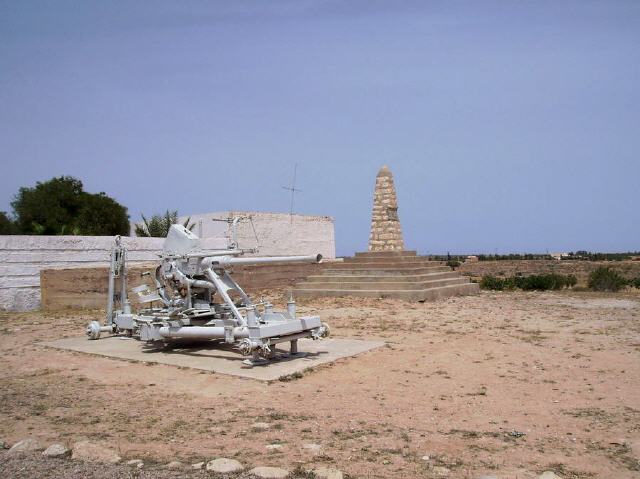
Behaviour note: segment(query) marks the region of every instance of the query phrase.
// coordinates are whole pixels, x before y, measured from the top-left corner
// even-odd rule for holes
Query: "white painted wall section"
[[[76,236],[0,236],[0,310],[21,311],[34,310],[40,308],[40,271],[44,268],[102,266],[108,265],[110,252],[114,242],[114,237]],[[238,224],[238,243],[241,248],[258,248],[253,255],[266,256],[322,254],[325,259],[335,259],[334,219],[326,216],[292,215],[284,213],[273,213],[230,211],[190,216],[195,225],[194,232],[202,237],[202,248],[207,249],[225,249],[231,240],[231,231],[226,222],[216,221],[212,219],[226,219],[242,216],[251,216],[252,221],[244,221]],[[128,251],[128,259],[132,262],[157,260],[165,238],[122,237],[122,241]]]
[[[317,216],[280,213],[271,213],[244,211],[221,212],[190,215],[191,222],[195,224],[194,233],[204,238],[209,237],[219,237],[223,236],[231,240],[231,231],[226,221],[213,221],[217,220],[225,220],[243,216],[251,217],[251,221],[246,220],[238,223],[238,242],[240,248],[257,248],[258,252],[253,255],[266,256],[299,255],[310,255],[320,253],[327,259],[335,259],[335,235],[333,218],[326,216]],[[181,222],[186,221],[187,215],[179,219]]]
[[[34,310],[40,308],[40,270],[48,268],[68,267],[104,266],[109,264],[111,251],[115,237],[79,236],[0,236],[0,310],[17,311]],[[122,241],[128,251],[128,260],[132,262],[147,261],[157,261],[165,238],[140,238],[123,237]],[[208,238],[203,240],[203,247],[207,249],[218,249],[226,247],[226,238]]]

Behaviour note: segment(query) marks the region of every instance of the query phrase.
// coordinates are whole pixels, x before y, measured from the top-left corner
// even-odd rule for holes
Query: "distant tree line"
[[[488,261],[511,260],[532,260],[553,259],[549,254],[511,254],[501,255],[495,254],[491,255],[481,254],[476,255],[479,261]],[[468,255],[452,255],[448,254],[446,255],[432,255],[431,258],[438,261],[455,262],[463,263],[467,259]]]
[[[479,261],[492,261],[515,260],[543,260],[554,259],[548,254],[530,254],[527,253],[523,254],[508,254],[502,255],[496,254],[490,255],[492,254],[487,255],[483,254],[477,255]]]
[[[613,253],[595,253],[584,251],[568,252],[562,256],[562,260],[605,261],[620,261],[629,260],[635,256],[640,256],[640,251],[633,252]],[[502,255],[496,254],[476,254],[479,261],[496,261],[519,260],[550,260],[555,258],[548,254],[506,254]],[[431,258],[438,261],[457,262],[461,263],[466,260],[468,255],[448,255],[431,255]]]
[[[640,251],[633,252],[613,253],[596,253],[584,251],[569,252],[566,256],[563,256],[563,260],[577,260],[600,261],[622,261],[631,259],[632,256],[640,256]]]

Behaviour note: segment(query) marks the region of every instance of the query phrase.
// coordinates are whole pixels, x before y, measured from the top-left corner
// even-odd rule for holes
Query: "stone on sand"
[[[556,475],[554,472],[550,471],[544,471],[539,477],[538,475],[538,479],[562,479],[561,476]]]
[[[264,431],[269,429],[270,428],[270,424],[265,422],[256,422],[251,425],[251,429],[254,430]]]
[[[44,449],[36,439],[30,438],[22,440],[15,444],[9,449],[9,453],[13,454],[14,453],[20,453],[25,452],[38,451]]]
[[[257,467],[248,472],[253,475],[262,479],[283,479],[289,476],[289,471],[280,468],[265,466]]]
[[[227,458],[219,458],[209,461],[206,465],[206,470],[215,472],[220,474],[224,474],[238,472],[243,470],[244,468],[241,463],[236,460]]]
[[[144,467],[144,464],[142,460],[140,459],[134,459],[126,461],[126,465],[128,465],[140,469]]]
[[[63,445],[58,443],[54,443],[49,446],[42,454],[49,457],[64,457],[70,455],[71,451]]]
[[[120,462],[121,458],[115,450],[103,444],[94,443],[87,441],[81,441],[74,444],[72,448],[72,459],[93,462],[107,463],[114,464]]]
[[[341,471],[334,468],[321,466],[317,468],[312,471],[317,479],[343,479],[343,474]]]
[[[314,455],[319,455],[322,453],[322,449],[323,449],[322,445],[313,443],[304,443],[302,447],[304,450]]]

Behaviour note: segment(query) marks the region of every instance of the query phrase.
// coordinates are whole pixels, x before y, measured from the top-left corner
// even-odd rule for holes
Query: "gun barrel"
[[[305,263],[322,263],[322,256],[320,253],[315,255],[301,256],[285,256],[263,257],[255,257],[237,258],[228,256],[214,257],[210,258],[211,264],[213,268],[222,268],[234,265],[250,265],[285,262],[290,263],[300,262]]]
[[[236,249],[231,249],[227,250],[217,250],[205,251],[182,254],[166,254],[162,257],[169,258],[175,258],[179,259],[188,258],[203,258],[213,256],[233,256],[242,255],[248,252],[252,252],[252,250]]]

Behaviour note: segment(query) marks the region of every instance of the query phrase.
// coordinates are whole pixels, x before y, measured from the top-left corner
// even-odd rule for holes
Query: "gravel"
[[[212,479],[212,473],[205,470],[194,470],[187,468],[179,470],[167,469],[165,464],[145,464],[143,469],[136,469],[129,465],[123,464],[108,464],[96,462],[78,461],[60,458],[52,458],[44,456],[38,451],[25,453],[17,455],[9,454],[5,451],[0,451],[0,477],[16,479],[76,479],[80,478],[89,479]],[[241,474],[233,475],[234,479],[254,479],[255,477],[246,472]],[[287,479],[304,479],[304,476],[289,475]]]

